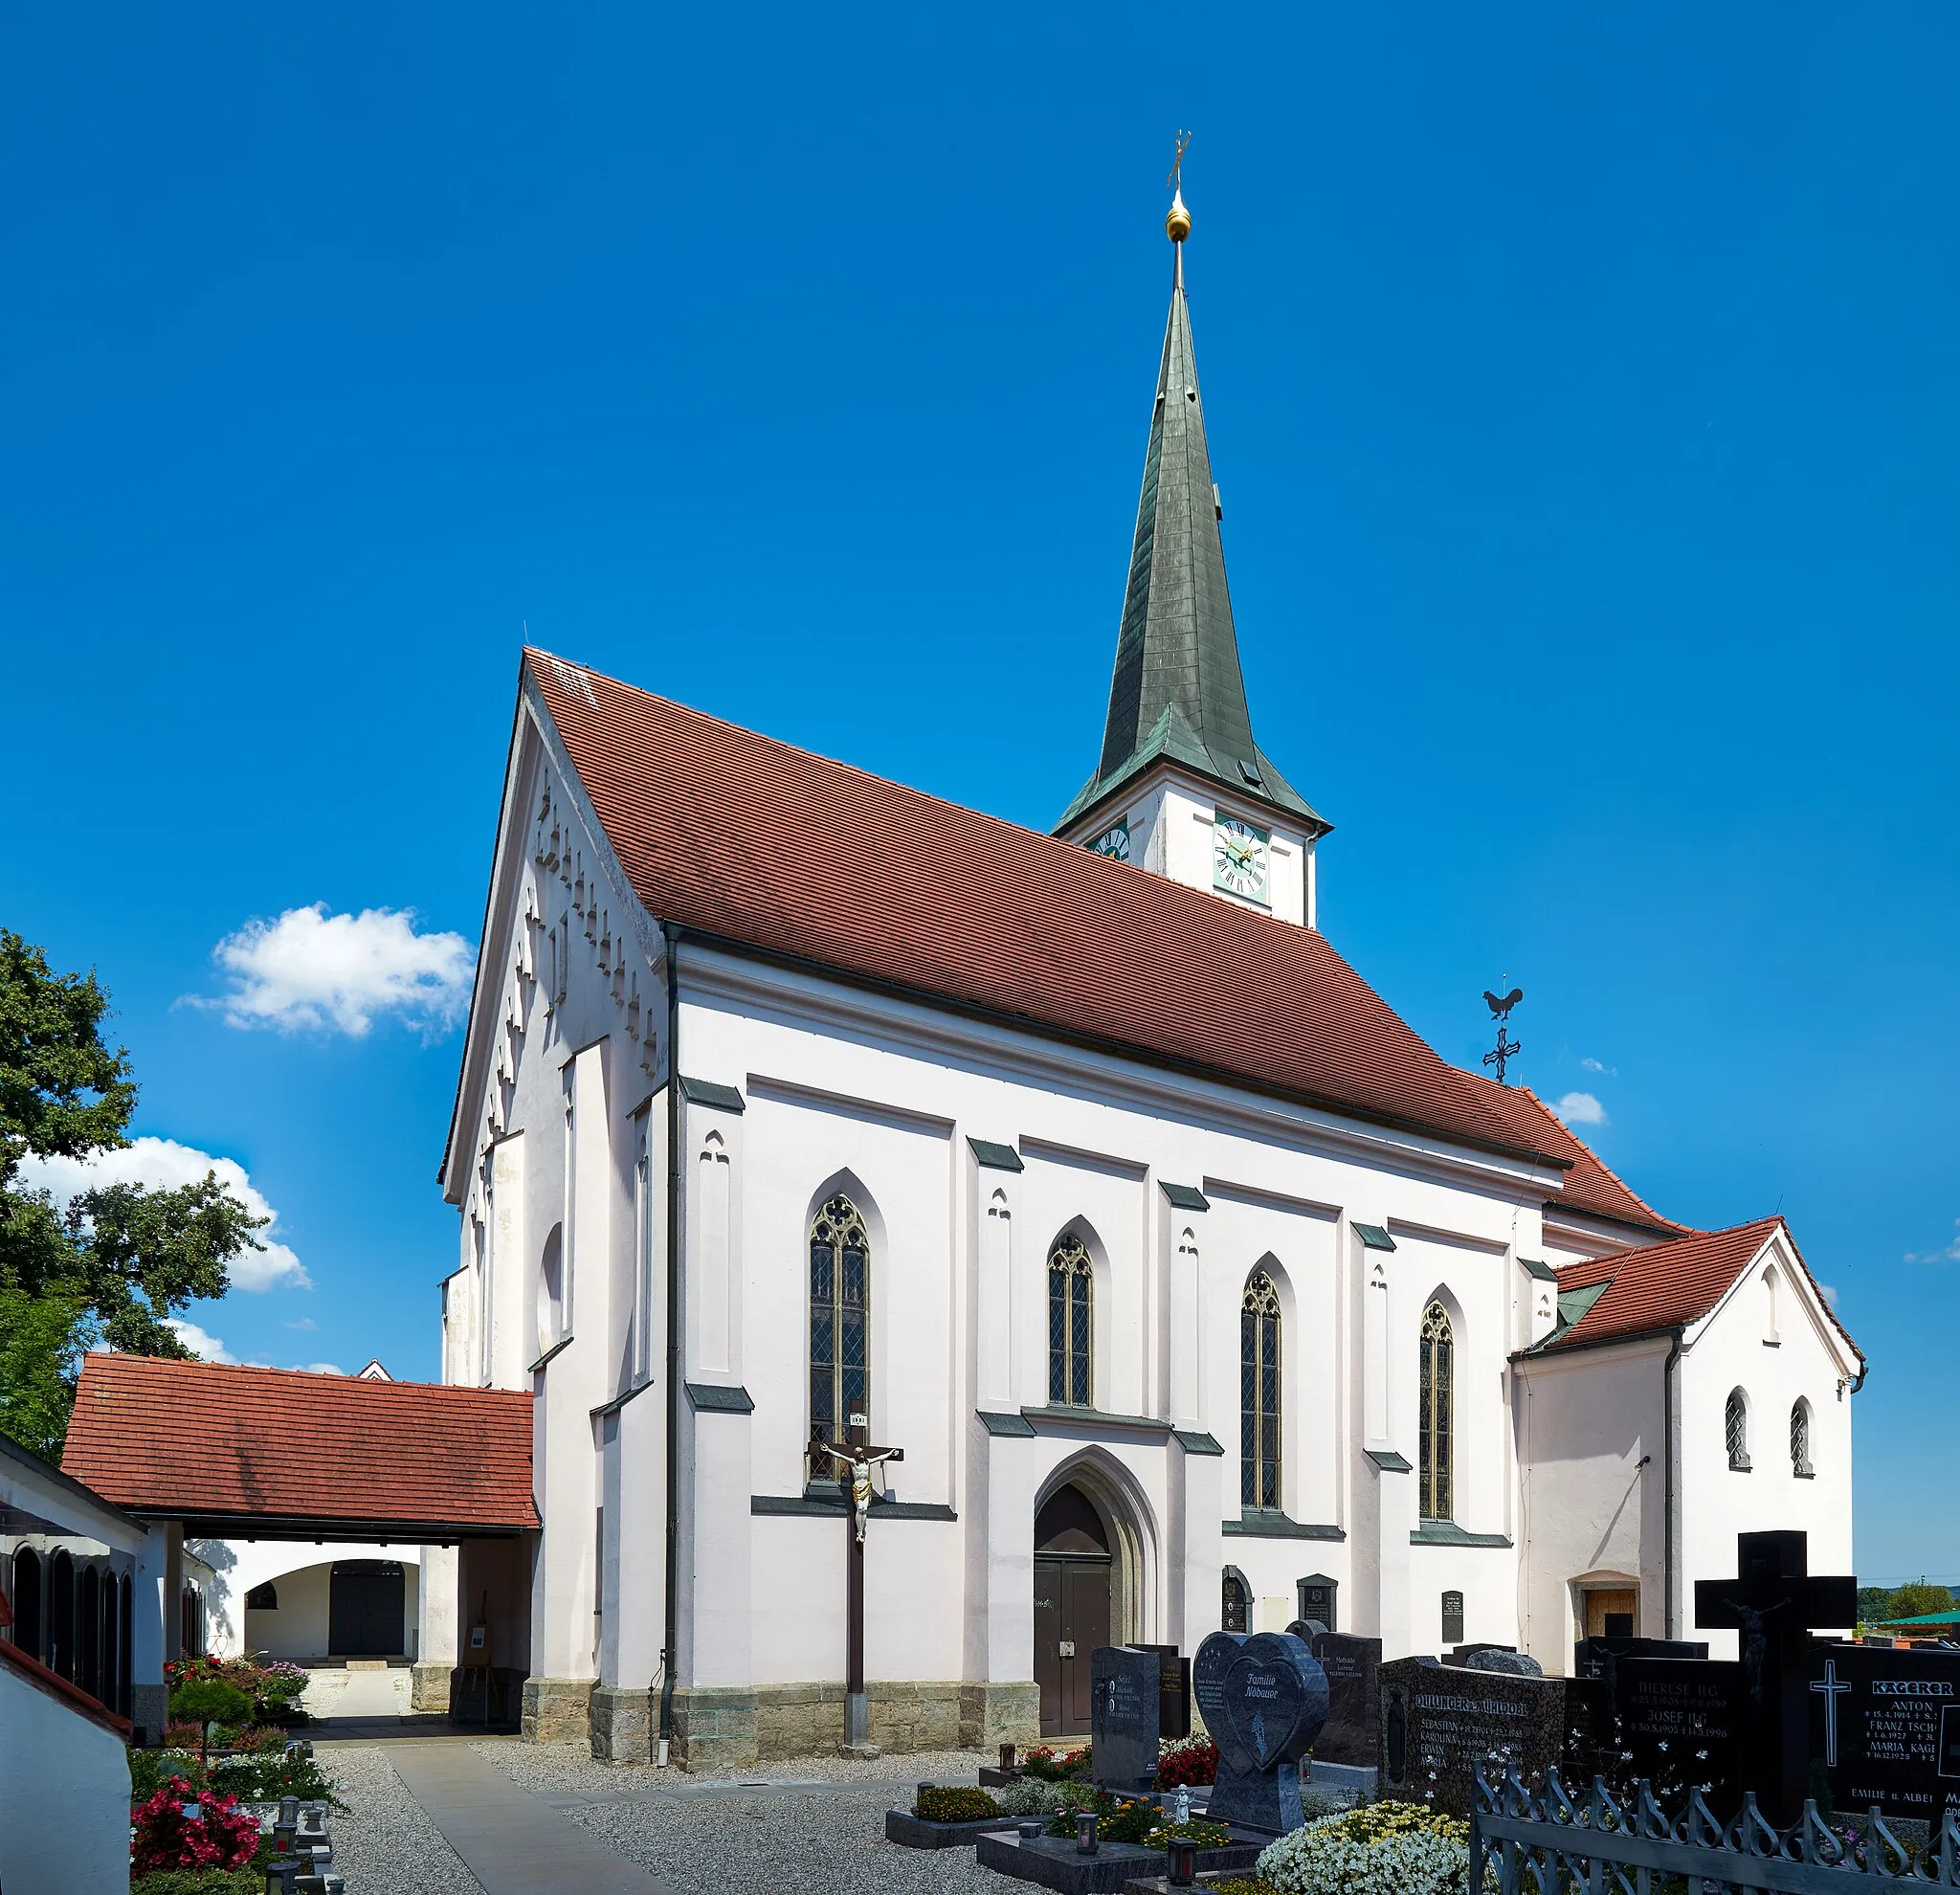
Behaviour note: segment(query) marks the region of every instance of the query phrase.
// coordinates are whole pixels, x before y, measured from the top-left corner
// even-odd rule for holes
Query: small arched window
[[[1222,1583],[1221,1626],[1224,1631],[1242,1634],[1249,1630],[1249,1594],[1244,1580],[1235,1572],[1226,1572]]]
[[[1433,1302],[1425,1311],[1421,1329],[1419,1373],[1419,1461],[1418,1493],[1420,1518],[1434,1520],[1453,1519],[1453,1424],[1454,1338],[1448,1312],[1440,1302]]]
[[[864,1219],[849,1196],[838,1193],[826,1202],[813,1220],[810,1233],[810,1393],[812,1431],[829,1442],[844,1442],[853,1414],[869,1415],[867,1341],[869,1246]]]
[[[1815,1475],[1811,1458],[1811,1411],[1807,1401],[1799,1397],[1793,1407],[1790,1417],[1790,1449],[1793,1477],[1798,1478],[1811,1478]]]
[[[1049,1395],[1052,1405],[1092,1406],[1093,1375],[1093,1263],[1081,1237],[1069,1233],[1057,1241],[1049,1259]]]
[[[1241,1305],[1241,1505],[1279,1509],[1281,1505],[1281,1304],[1272,1280],[1262,1270],[1255,1272],[1247,1283]]]
[[[278,1596],[275,1582],[267,1581],[248,1589],[244,1603],[248,1610],[266,1611],[278,1610]]]
[[[1734,1471],[1749,1471],[1750,1463],[1748,1449],[1748,1403],[1744,1392],[1738,1387],[1727,1397],[1725,1414],[1725,1431],[1729,1468]]]

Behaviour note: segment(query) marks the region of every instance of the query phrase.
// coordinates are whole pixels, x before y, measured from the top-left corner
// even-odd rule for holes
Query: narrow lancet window
[[[1423,1519],[1447,1520],[1453,1519],[1453,1433],[1454,1337],[1448,1312],[1440,1302],[1433,1302],[1425,1311],[1421,1331],[1419,1376],[1419,1512]]]
[[[1049,1264],[1049,1395],[1055,1405],[1092,1406],[1093,1263],[1082,1238],[1070,1233],[1059,1239],[1052,1250]]]
[[[1274,1283],[1263,1271],[1257,1271],[1248,1282],[1241,1304],[1241,1416],[1240,1467],[1242,1506],[1278,1509],[1281,1505],[1281,1306]]]
[[[867,1329],[870,1250],[863,1217],[850,1198],[840,1193],[828,1200],[813,1220],[810,1236],[810,1398],[812,1430],[828,1441],[844,1442],[853,1413],[868,1415],[868,1365]]]

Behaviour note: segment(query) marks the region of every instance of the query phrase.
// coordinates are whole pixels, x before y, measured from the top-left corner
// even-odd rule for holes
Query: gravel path
[[[1027,1884],[978,1868],[970,1848],[926,1851],[899,1847],[883,1839],[883,1812],[909,1803],[914,1785],[924,1780],[971,1785],[988,1755],[978,1752],[916,1754],[867,1761],[824,1757],[688,1774],[594,1763],[584,1746],[485,1745],[477,1748],[523,1787],[550,1795],[572,1820],[678,1890],[718,1895],[1027,1895]]]
[[[320,1755],[320,1764],[334,1780],[351,1814],[330,1817],[336,1869],[344,1876],[350,1895],[480,1895],[480,1885],[405,1787],[390,1762],[384,1746],[336,1748]]]

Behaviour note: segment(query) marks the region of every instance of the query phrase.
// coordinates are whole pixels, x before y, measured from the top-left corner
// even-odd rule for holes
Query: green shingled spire
[[[1182,243],[1174,238],[1175,267],[1101,762],[1058,826],[1065,827],[1161,757],[1176,762],[1303,820],[1316,833],[1328,827],[1274,769],[1254,743],[1223,561],[1217,497],[1210,464],[1182,268]]]

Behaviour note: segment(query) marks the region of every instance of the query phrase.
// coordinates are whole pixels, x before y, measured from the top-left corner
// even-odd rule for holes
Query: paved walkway
[[[601,1844],[544,1797],[528,1792],[465,1743],[401,1743],[389,1747],[389,1759],[403,1782],[471,1871],[487,1895],[557,1895],[557,1891],[579,1891],[579,1895],[675,1895],[673,1891],[643,1869]]]

